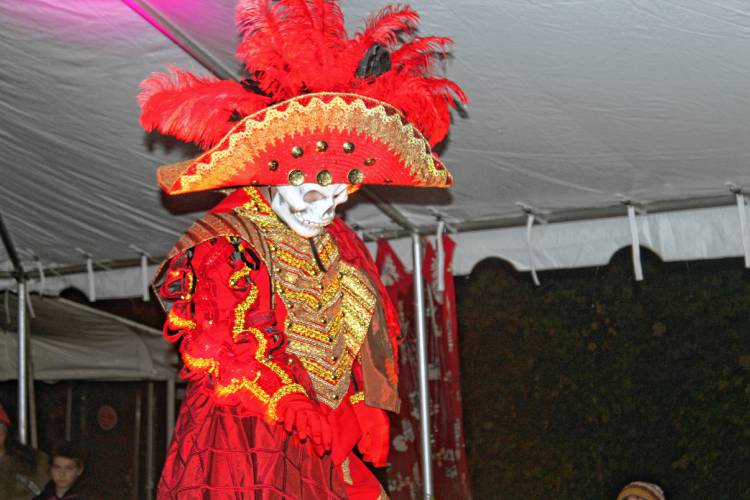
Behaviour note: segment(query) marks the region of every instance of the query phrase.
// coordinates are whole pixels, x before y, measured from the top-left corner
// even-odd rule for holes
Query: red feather
[[[367,20],[365,30],[356,37],[368,46],[377,43],[385,46],[389,48],[398,44],[399,40],[398,36],[400,33],[411,34],[416,28],[419,22],[419,14],[408,6],[398,6],[391,5],[382,9]]]
[[[243,116],[264,108],[269,104],[268,98],[247,92],[241,84],[231,81],[222,81],[210,76],[199,77],[188,72],[170,67],[171,74],[165,73],[153,73],[141,83],[141,92],[137,98],[142,110],[140,120],[144,129],[149,132],[156,130],[165,135],[172,135],[184,141],[197,143],[202,147],[207,148],[219,141],[235,124],[231,119],[236,115]]]

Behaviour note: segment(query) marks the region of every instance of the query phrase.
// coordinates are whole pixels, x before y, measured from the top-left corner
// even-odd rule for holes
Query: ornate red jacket
[[[153,281],[167,316],[163,332],[168,340],[179,343],[184,366],[183,376],[204,386],[217,404],[240,404],[249,411],[276,421],[278,402],[290,394],[303,394],[333,410],[363,400],[367,405],[398,412],[395,338],[398,334],[397,316],[377,276],[376,268],[363,244],[341,220],[335,221],[323,234],[311,240],[300,237],[281,222],[255,188],[238,189],[201,220],[194,224],[171,251]]]

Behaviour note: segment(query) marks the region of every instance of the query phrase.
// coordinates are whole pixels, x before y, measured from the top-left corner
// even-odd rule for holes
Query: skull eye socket
[[[310,203],[318,201],[324,199],[325,197],[322,193],[312,190],[314,191],[308,191],[308,192],[304,194],[303,199],[305,202]]]

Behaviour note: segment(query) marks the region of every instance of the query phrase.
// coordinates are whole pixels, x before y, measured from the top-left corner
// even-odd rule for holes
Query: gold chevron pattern
[[[376,305],[376,295],[369,281],[360,270],[342,261],[333,238],[326,232],[311,240],[317,249],[323,268],[318,267],[309,241],[297,235],[262,207],[248,204],[236,211],[261,227],[269,252],[268,267],[278,296],[286,308],[287,316],[285,331],[287,338],[287,352],[296,355],[310,376],[318,400],[333,408],[338,407],[349,388],[352,367],[366,336]]]

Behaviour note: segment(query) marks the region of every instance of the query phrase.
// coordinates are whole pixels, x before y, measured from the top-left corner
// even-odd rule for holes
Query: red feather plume
[[[167,135],[172,135],[183,141],[196,143],[205,148],[210,147],[219,141],[234,126],[233,117],[247,115],[268,106],[270,100],[266,97],[249,92],[239,83],[232,81],[223,81],[210,76],[200,77],[170,66],[170,73],[153,73],[141,83],[141,90],[138,100],[142,110],[140,120],[142,126],[148,132],[155,130]]]
[[[433,145],[445,138],[450,124],[450,108],[468,100],[462,90],[453,81],[435,77],[437,63],[445,59],[451,39],[443,37],[415,37],[419,21],[419,14],[409,6],[388,6],[369,18],[363,30],[350,38],[345,29],[343,15],[337,0],[239,0],[235,17],[242,36],[236,55],[245,65],[261,93],[255,93],[238,83],[197,76],[172,68],[171,74],[159,73],[152,75],[143,82],[139,101],[142,107],[141,124],[148,130],[156,130],[207,147],[217,142],[233,125],[232,119],[252,113],[274,103],[311,92],[351,92],[387,102],[401,110],[407,120],[419,129]],[[382,47],[390,53],[390,69],[362,78],[356,76],[362,59],[375,44]]]

